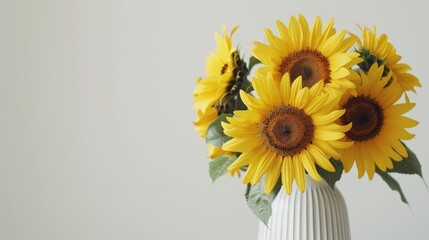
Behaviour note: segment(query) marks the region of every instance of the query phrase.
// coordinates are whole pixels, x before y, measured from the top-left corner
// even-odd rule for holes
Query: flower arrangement
[[[306,188],[305,174],[317,181],[326,181],[333,189],[343,172],[348,173],[355,165],[360,179],[365,175],[371,180],[377,172],[392,190],[398,191],[403,202],[407,201],[398,183],[389,173],[416,174],[423,178],[420,164],[416,156],[403,142],[415,136],[407,130],[417,125],[417,121],[405,116],[415,105],[407,95],[421,85],[418,79],[410,73],[410,66],[400,62],[401,58],[385,34],[377,35],[376,28],[361,28],[361,37],[345,30],[337,31],[334,27],[334,20],[330,19],[323,28],[321,17],[316,17],[311,27],[303,15],[290,17],[289,26],[280,21],[276,22],[278,31],[277,35],[269,29],[265,29],[267,43],[255,42],[249,60],[245,61],[241,53],[232,42],[232,37],[239,27],[234,27],[230,33],[223,27],[221,34],[215,34],[217,49],[208,56],[206,64],[206,77],[198,79],[193,95],[197,118],[193,125],[207,144],[210,158],[209,171],[213,181],[227,173],[240,176],[244,172],[243,183],[248,186],[245,194],[249,207],[266,224],[271,214],[271,203],[282,186],[289,195],[295,183],[302,193]]]

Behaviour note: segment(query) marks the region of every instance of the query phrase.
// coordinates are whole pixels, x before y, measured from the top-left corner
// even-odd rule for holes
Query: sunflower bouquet
[[[375,28],[362,27],[360,36],[345,30],[337,31],[334,27],[334,20],[330,19],[323,28],[321,17],[316,17],[311,28],[304,16],[291,17],[288,26],[280,21],[276,22],[278,34],[273,33],[270,29],[265,29],[267,43],[255,42],[248,62],[233,43],[232,37],[239,27],[234,27],[230,33],[223,26],[221,34],[215,33],[216,49],[206,60],[206,77],[198,79],[193,95],[197,118],[194,124],[201,137],[206,141],[210,158],[209,171],[213,181],[227,173],[241,177],[243,172],[243,183],[247,185],[246,199],[250,208],[266,224],[271,213],[271,203],[282,186],[288,195],[295,183],[302,193],[306,188],[306,175],[317,181],[326,181],[333,189],[343,172],[348,173],[355,165],[359,179],[366,175],[371,180],[377,172],[392,190],[398,191],[403,202],[407,202],[399,184],[389,173],[416,174],[423,178],[420,164],[416,156],[403,142],[415,136],[407,130],[417,125],[417,121],[405,116],[416,104],[410,101],[408,94],[421,85],[418,79],[410,73],[410,66],[400,62],[401,58],[385,34],[378,35]]]

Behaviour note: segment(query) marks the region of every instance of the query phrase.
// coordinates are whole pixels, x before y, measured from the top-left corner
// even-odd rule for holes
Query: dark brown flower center
[[[384,117],[382,108],[376,101],[368,97],[360,96],[350,98],[347,102],[343,107],[346,111],[344,115],[341,118],[342,123],[345,124],[352,123],[352,127],[346,134],[349,138],[355,141],[365,141],[370,139],[376,136],[380,131],[383,124]]]
[[[290,77],[293,82],[297,77],[302,76],[302,82],[304,87],[310,87],[317,83],[318,81],[323,80],[329,83],[330,77],[329,61],[323,54],[316,50],[308,49],[304,49],[292,53],[285,57],[281,62],[279,70],[282,75],[289,73]]]
[[[282,105],[270,111],[265,117],[262,122],[262,128],[261,135],[266,145],[280,154],[284,156],[291,156],[298,153],[302,150],[305,149],[312,139],[314,134],[314,127],[311,119],[303,110],[288,106]]]

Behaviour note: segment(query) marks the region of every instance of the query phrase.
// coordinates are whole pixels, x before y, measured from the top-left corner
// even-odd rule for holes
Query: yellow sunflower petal
[[[308,147],[309,154],[310,153],[313,157],[313,161],[321,167],[326,170],[331,172],[335,172],[335,168],[334,167],[330,162],[328,158],[325,153],[316,146],[312,144],[311,143]]]
[[[298,158],[298,155],[294,155],[292,158],[293,163],[294,165],[295,173],[295,177],[297,185],[301,192],[304,192],[305,190],[306,185],[305,178],[305,170],[301,161],[302,160]]]
[[[314,122],[319,123],[317,124],[321,125],[329,124],[339,119],[345,112],[345,110],[335,110],[325,115],[314,115],[313,118]]]
[[[249,184],[249,183],[253,185],[251,182],[257,169],[257,165],[253,164],[250,164],[247,169],[245,176],[243,179],[243,183],[245,184]]]
[[[284,186],[287,193],[290,194],[292,190],[292,184],[295,177],[295,174],[294,165],[291,157],[285,157],[283,160],[281,176],[282,178],[282,185]]]
[[[316,139],[331,141],[334,140],[338,140],[344,137],[344,133],[342,132],[335,132],[327,130],[321,129],[319,129],[314,131],[314,135]]]
[[[288,105],[290,102],[291,88],[291,84],[289,76],[289,74],[285,74],[282,79],[281,81],[280,88],[280,92],[283,98],[283,104],[284,104]]]
[[[347,149],[342,152],[342,158],[341,160],[343,164],[344,169],[346,173],[350,171],[352,168],[355,161],[354,161],[353,157],[355,154],[353,153],[354,149]]]
[[[262,141],[254,136],[249,136],[251,137],[247,137],[233,138],[227,142],[223,144],[222,149],[226,151],[235,152],[247,152],[257,147],[261,147],[262,143]]]
[[[307,151],[303,151],[299,156],[298,158],[302,163],[305,169],[313,179],[317,181],[321,181],[322,180],[316,168],[314,161],[311,160],[311,157],[310,157],[308,152]]]
[[[279,155],[277,155],[276,158],[273,159],[273,163],[272,167],[268,170],[267,176],[265,184],[265,193],[268,194],[270,193],[277,183],[277,182],[279,179],[281,171],[281,167],[283,162],[283,158]]]
[[[267,151],[261,158],[265,160],[259,161],[259,163],[251,181],[252,184],[259,182],[263,175],[265,175],[267,171],[271,168],[272,163],[273,164],[275,157],[276,159],[276,154],[273,153],[269,151]]]

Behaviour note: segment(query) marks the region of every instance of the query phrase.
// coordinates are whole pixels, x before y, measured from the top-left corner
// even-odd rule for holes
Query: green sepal
[[[251,187],[252,187],[250,183],[248,183],[246,188],[245,195],[244,194],[246,202],[248,202],[249,198],[249,195]]]
[[[331,188],[332,189],[334,190],[335,186],[335,183],[340,180],[343,172],[343,165],[341,161],[331,158],[330,161],[333,166],[334,166],[335,170],[335,172],[330,172],[316,165],[317,170],[320,175],[327,183]]]
[[[237,157],[234,155],[230,157],[226,156],[221,156],[217,158],[209,163],[209,173],[212,180],[214,182],[220,177],[227,173],[227,170],[230,165],[234,162]]]
[[[393,161],[393,169],[387,169],[387,172],[391,172],[405,174],[416,174],[422,178],[424,182],[424,180],[422,172],[421,165],[415,153],[413,152],[402,142],[402,143],[407,151],[408,155],[408,157],[407,158],[403,158],[402,161],[396,162],[398,161]],[[427,186],[426,182],[425,183]]]
[[[230,117],[233,115],[231,114],[222,114],[216,118],[209,126],[206,133],[206,143],[212,145],[219,147],[220,147],[226,142],[231,139],[231,138],[225,135],[223,131],[223,128],[221,124],[223,122],[228,122],[226,118],[226,117]]]
[[[365,72],[366,73],[368,73],[372,65],[377,64],[377,66],[384,66],[383,77],[387,76],[389,72],[390,71],[388,67],[385,63],[387,63],[382,59],[378,58],[376,54],[371,50],[368,50],[363,48],[359,50],[356,51],[361,55],[358,57],[362,58],[362,62],[358,63],[359,68]]]
[[[254,91],[253,85],[249,85],[246,89],[245,91],[246,93],[250,93],[250,92]]]
[[[381,170],[377,169],[376,168],[376,173],[380,175],[382,179],[386,182],[391,189],[398,192],[400,195],[402,202],[408,204],[408,202],[399,184],[390,174],[386,172],[382,172]]]
[[[265,177],[260,181],[253,186],[248,184],[246,189],[245,196],[248,206],[257,217],[262,222],[267,226],[272,213],[272,209],[271,205],[273,201],[279,192],[282,185],[279,180],[274,189],[268,195],[264,193]]]
[[[248,108],[244,103],[241,98],[240,95],[238,95],[236,101],[235,110],[247,110]]]
[[[258,59],[252,56],[251,56],[249,60],[249,63],[248,72],[250,72],[254,66],[262,62]]]

